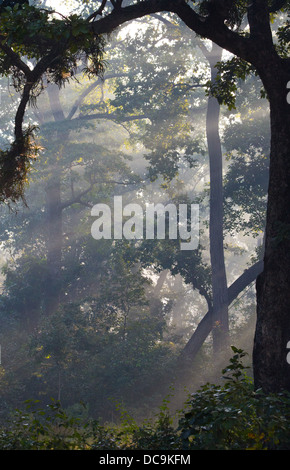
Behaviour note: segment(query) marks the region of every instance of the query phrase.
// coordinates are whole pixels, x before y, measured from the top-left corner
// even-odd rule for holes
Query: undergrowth
[[[188,397],[183,409],[179,411],[177,421],[170,414],[166,398],[154,420],[145,420],[140,426],[126,411],[122,411],[119,425],[102,424],[96,420],[88,419],[82,420],[72,416],[62,408],[59,403],[54,401],[44,409],[39,407],[39,402],[27,401],[25,411],[15,410],[8,423],[0,429],[0,449],[6,450],[179,450],[290,450],[290,429],[288,424],[290,416],[290,393],[284,393],[265,395],[262,390],[255,390],[251,379],[247,376],[246,369],[242,361],[246,354],[243,350],[232,347],[233,355],[227,368],[222,371],[224,382],[220,385],[207,383],[196,392]]]

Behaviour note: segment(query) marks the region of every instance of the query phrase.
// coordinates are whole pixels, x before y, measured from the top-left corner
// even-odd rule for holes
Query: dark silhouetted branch
[[[195,331],[187,343],[182,351],[180,360],[184,359],[192,361],[202,346],[204,342],[210,333],[213,327],[213,320],[212,309],[209,310],[198,325]],[[249,285],[256,280],[257,276],[262,272],[263,268],[263,261],[259,261],[248,269],[235,281],[231,285],[228,289],[228,297],[229,305],[233,302],[242,291]]]

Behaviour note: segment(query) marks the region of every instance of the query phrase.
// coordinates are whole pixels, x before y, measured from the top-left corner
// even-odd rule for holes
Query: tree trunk
[[[46,193],[47,229],[47,254],[48,280],[46,288],[46,314],[51,315],[57,310],[59,303],[59,299],[61,288],[61,265],[62,255],[63,233],[61,190],[61,169],[57,169],[57,162],[55,162],[55,166],[52,174],[45,189]],[[65,120],[65,118],[60,101],[58,86],[48,85],[47,90],[48,96],[53,117],[56,122]],[[61,145],[68,139],[68,134],[57,130],[56,135],[57,140]]]
[[[213,329],[213,349],[215,355],[225,349],[229,341],[228,300],[228,295],[226,271],[225,266],[223,241],[224,237],[223,230],[223,170],[222,153],[219,129],[220,106],[216,98],[209,96],[207,110],[206,127],[207,139],[210,167],[210,223],[209,227],[210,237],[210,252],[212,275],[212,291],[213,307],[212,311]],[[217,71],[215,67],[216,63],[221,60],[222,50],[219,46],[213,44],[212,49],[206,56],[209,61],[211,72],[211,80],[214,81],[216,76]]]
[[[264,270],[257,280],[257,322],[254,343],[253,360],[255,387],[263,389],[266,393],[280,391],[284,389],[290,390],[290,366],[287,362],[287,344],[290,339],[290,106],[287,102],[287,84],[290,79],[290,64],[273,55],[272,60],[268,60],[264,70],[259,71],[270,101],[271,128],[271,150],[265,246],[264,265]]]
[[[47,228],[47,256],[48,276],[48,280],[46,288],[46,300],[45,305],[46,314],[51,315],[56,310],[59,303],[59,298],[61,286],[61,270],[62,248],[62,220],[61,197],[61,184],[59,179],[57,176],[50,180],[46,189]]]

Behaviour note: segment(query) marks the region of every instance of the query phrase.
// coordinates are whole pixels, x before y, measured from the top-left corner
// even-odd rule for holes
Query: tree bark
[[[228,298],[227,280],[224,255],[223,213],[223,169],[222,152],[219,129],[220,110],[220,106],[216,98],[209,96],[208,101],[206,123],[206,129],[210,169],[210,221],[209,226],[210,252],[212,276],[212,322],[213,345],[214,357],[226,348],[229,342]],[[222,54],[222,49],[213,43],[212,49],[205,54],[210,64],[211,76],[211,82],[215,81],[217,70],[214,66],[221,60]]]
[[[264,270],[257,280],[257,320],[253,354],[254,378],[256,387],[261,388],[266,392],[276,392],[285,389],[290,390],[290,366],[287,362],[287,344],[290,338],[290,197],[290,106],[287,102],[287,84],[290,79],[290,70],[289,61],[280,59],[273,54],[265,59],[265,66],[259,71],[270,101],[271,128],[271,145],[270,168],[265,243]]]

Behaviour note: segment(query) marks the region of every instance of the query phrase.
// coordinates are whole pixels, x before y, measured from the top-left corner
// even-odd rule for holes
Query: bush
[[[266,395],[260,390],[255,390],[252,381],[246,374],[246,368],[241,361],[246,354],[243,350],[232,347],[234,354],[228,367],[222,371],[226,382],[223,386],[207,384],[191,396],[187,402],[186,409],[180,419],[178,429],[181,434],[182,449],[230,450],[244,450],[251,449],[255,450],[290,449],[290,430],[287,423],[290,417],[290,394],[286,393]]]
[[[57,402],[53,402],[45,410],[37,409],[38,402],[26,402],[26,411],[16,410],[7,429],[0,430],[0,449],[7,450],[126,450],[290,450],[290,430],[288,424],[290,417],[290,393],[266,395],[260,390],[255,390],[251,379],[247,375],[242,360],[246,354],[243,350],[232,347],[234,354],[227,368],[222,371],[225,379],[224,385],[206,384],[188,398],[184,408],[179,412],[178,423],[174,426],[174,421],[169,412],[168,401],[164,401],[155,420],[145,420],[142,425],[138,425],[125,411],[121,409],[121,422],[118,426],[112,425],[102,425],[96,420],[82,420],[66,413]]]
[[[38,401],[26,401],[26,411],[16,410],[7,429],[0,430],[0,450],[76,450],[97,449],[116,450],[120,448],[117,437],[112,429],[101,425],[96,421],[84,421],[69,415],[63,410],[58,402],[52,402],[45,410],[37,409]]]

